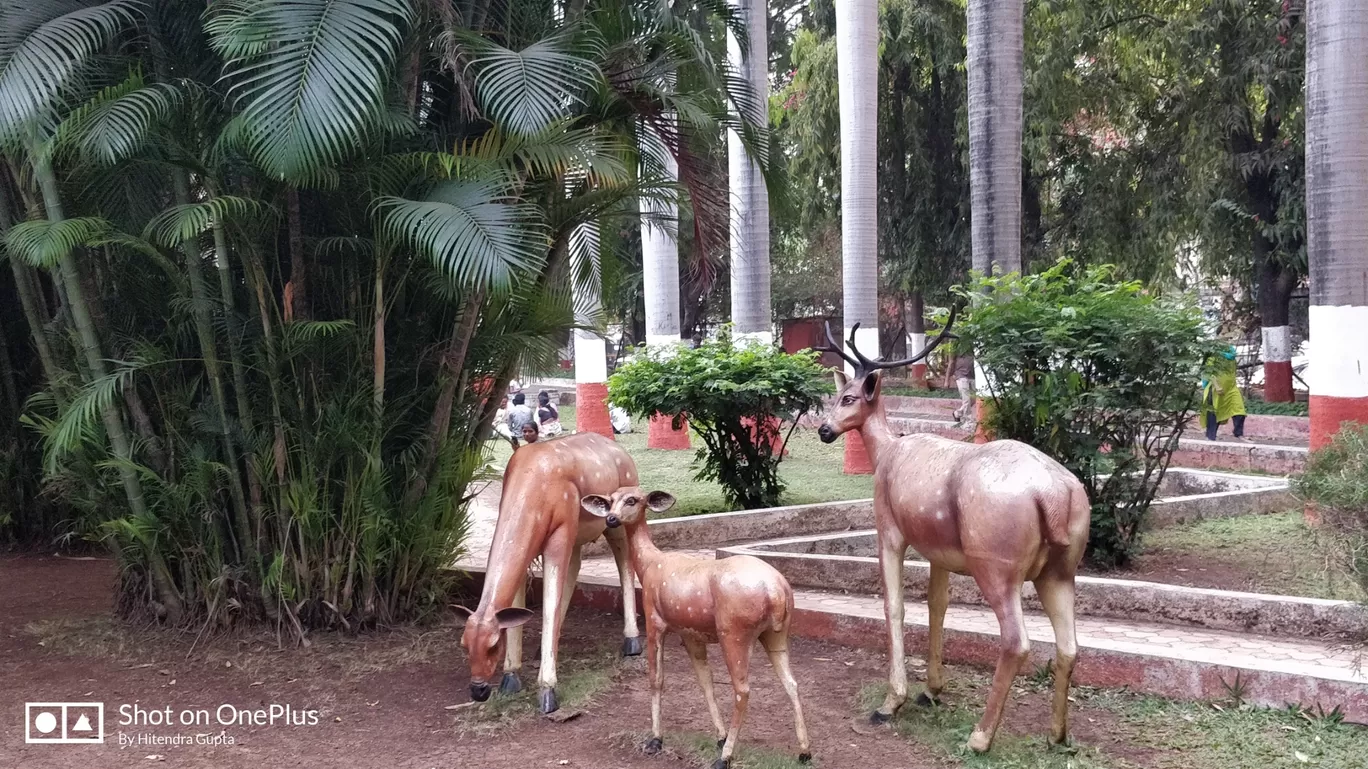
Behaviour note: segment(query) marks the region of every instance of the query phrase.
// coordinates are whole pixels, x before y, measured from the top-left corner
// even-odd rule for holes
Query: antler
[[[837,343],[831,332],[828,320],[824,325],[827,338],[830,346],[822,347],[814,346],[814,350],[836,353],[851,365],[857,378],[862,377],[875,370],[893,369],[917,363],[925,358],[943,342],[949,338],[958,338],[949,332],[960,310],[959,305],[952,305],[946,324],[939,334],[917,354],[903,360],[889,361],[884,359],[872,360],[862,354],[855,342],[855,334],[860,326],[859,322],[852,326],[848,344],[855,357],[848,355],[841,344]]]

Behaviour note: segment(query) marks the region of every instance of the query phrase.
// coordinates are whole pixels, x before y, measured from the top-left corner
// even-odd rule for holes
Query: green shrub
[[[1322,529],[1328,536],[1324,538],[1335,556],[1368,593],[1368,425],[1341,429],[1328,445],[1311,453],[1305,471],[1293,479],[1292,488],[1301,499],[1317,506],[1322,523]]]
[[[816,353],[809,351],[790,355],[769,345],[734,343],[726,327],[716,339],[693,349],[653,350],[618,368],[609,381],[610,400],[637,416],[659,414],[671,417],[677,428],[687,422],[704,442],[696,455],[697,480],[720,482],[727,503],[749,509],[776,506],[783,487],[777,472],[782,457],[781,422],[794,420],[821,403],[822,397],[830,391],[825,370],[816,363]]]
[[[986,377],[991,403],[984,425],[996,436],[1024,441],[1059,461],[1083,482],[1093,503],[1089,557],[1100,566],[1123,566],[1133,555],[1145,515],[1197,401],[1193,388],[1205,357],[1217,349],[1204,332],[1201,312],[1191,301],[1153,297],[1137,282],[1116,281],[1111,266],[1083,268],[1064,259],[1041,274],[982,278],[958,293],[971,300],[972,312],[957,328],[962,338],[971,341]]]

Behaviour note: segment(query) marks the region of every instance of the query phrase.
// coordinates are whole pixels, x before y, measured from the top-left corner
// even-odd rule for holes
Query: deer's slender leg
[[[659,752],[663,746],[661,723],[661,701],[664,677],[663,662],[663,641],[664,629],[660,622],[652,622],[648,619],[646,638],[647,671],[651,694],[651,737],[646,744],[645,752],[653,755]]]
[[[753,641],[748,634],[732,633],[721,637],[720,645],[732,682],[734,694],[734,706],[732,719],[725,743],[723,744],[720,758],[713,765],[713,769],[727,769],[739,739],[739,732],[747,712],[749,693],[749,683],[748,672]]]
[[[504,672],[500,686],[500,692],[505,695],[514,694],[521,691],[520,673],[523,656],[523,626],[520,625],[506,630],[506,648],[504,666]],[[514,595],[511,606],[519,608],[526,608],[526,598],[527,580],[525,574],[522,582]]]
[[[968,739],[968,746],[972,751],[982,753],[990,748],[1010,693],[1013,681],[1029,655],[1030,643],[1022,611],[1020,584],[1015,582],[1010,575],[994,572],[994,564],[971,564],[970,568],[985,598],[996,614],[1000,627],[1000,652],[985,712]]]
[[[571,564],[574,547],[574,530],[562,529],[550,534],[543,555],[543,626],[541,640],[541,665],[539,673],[540,707],[542,713],[551,713],[558,709],[558,701],[556,696],[558,643],[564,614],[562,606],[566,580]]]
[[[563,583],[562,598],[560,609],[560,620],[563,626],[577,584],[577,580],[581,565],[581,546],[577,544],[572,546],[572,552],[565,579]]]
[[[779,681],[788,695],[794,708],[797,737],[800,749],[799,761],[805,763],[811,759],[810,742],[799,697],[797,684],[790,667],[788,643],[788,632],[786,627],[783,631],[768,631],[760,635],[760,642],[766,650]]]
[[[618,572],[623,596],[624,630],[624,641],[622,650],[623,656],[638,656],[643,652],[642,641],[637,620],[635,581],[626,547],[625,530],[618,528],[605,530],[605,538],[612,551]]]
[[[1073,578],[1050,575],[1036,580],[1034,584],[1039,598],[1052,626],[1056,640],[1056,653],[1053,669],[1055,689],[1052,718],[1051,741],[1057,744],[1066,744],[1068,740],[1068,697],[1072,674],[1077,655],[1074,606],[1075,586]]]
[[[707,659],[707,647],[705,643],[699,640],[685,637],[683,643],[690,657],[699,685],[703,692],[709,712],[719,740],[725,740],[727,729],[721,717],[714,690],[712,672]]]
[[[943,658],[944,620],[949,601],[949,571],[932,564],[930,570],[928,589],[929,630],[927,682],[926,691],[918,700],[918,704],[927,705],[934,704],[944,686]]]
[[[903,564],[907,545],[899,531],[888,532],[886,527],[881,527],[878,533],[879,545],[879,558],[884,590],[884,604],[888,637],[889,661],[889,686],[884,702],[870,717],[874,723],[888,722],[907,698],[907,681],[904,646],[904,593],[902,580]]]

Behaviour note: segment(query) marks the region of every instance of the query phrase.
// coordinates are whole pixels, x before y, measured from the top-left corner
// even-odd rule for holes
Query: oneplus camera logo
[[[69,744],[104,743],[104,703],[59,702],[55,703],[26,703],[26,743]]]

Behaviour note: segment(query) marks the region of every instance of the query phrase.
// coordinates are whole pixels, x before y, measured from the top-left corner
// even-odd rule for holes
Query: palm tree
[[[732,131],[728,141],[729,182],[731,206],[731,313],[736,335],[770,343],[773,337],[771,312],[769,246],[769,202],[763,169],[765,158],[755,156],[757,145],[745,143],[741,131]],[[738,108],[742,120],[758,127],[767,123],[768,78],[767,9],[763,0],[742,0],[739,4],[740,16],[745,28],[744,40],[734,31],[728,35],[728,58],[733,68],[740,72],[746,93]]]
[[[847,338],[857,324],[861,327],[854,332],[857,346],[864,355],[876,359],[879,352],[877,216],[877,197],[878,3],[854,0],[838,5],[837,34],[837,55],[841,125],[841,191],[843,290],[843,323]],[[855,474],[872,473],[872,466],[858,434],[852,431],[845,436],[845,472]]]
[[[971,258],[974,269],[985,273],[1021,271],[1021,196],[1024,70],[1024,0],[970,0],[967,11],[967,59],[969,98],[968,123],[969,129],[972,232]]]
[[[1368,423],[1368,378],[1364,364],[1368,359],[1368,338],[1361,331],[1368,319],[1368,129],[1368,62],[1363,53],[1368,44],[1368,19],[1357,4],[1344,0],[1329,0],[1308,4],[1306,116],[1307,206],[1308,254],[1311,280],[1310,325],[1312,357],[1309,381],[1311,393],[1311,448],[1325,445],[1345,421]]]

